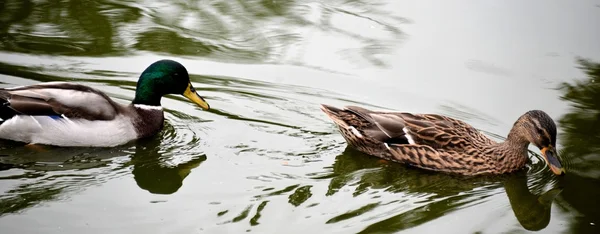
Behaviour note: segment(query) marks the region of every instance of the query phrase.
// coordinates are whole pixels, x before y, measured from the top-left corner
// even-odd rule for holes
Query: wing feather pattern
[[[55,116],[71,118],[80,118],[90,120],[111,120],[116,118],[118,105],[105,95],[99,91],[89,87],[82,85],[58,82],[52,82],[25,87],[6,89],[0,89],[0,101],[2,105],[0,109],[0,118],[7,119],[15,115],[40,115]]]
[[[343,109],[322,105],[323,111],[337,124],[346,140],[360,150],[366,153],[426,169],[464,174],[471,174],[488,171],[484,167],[485,159],[478,156],[477,151],[480,145],[490,145],[495,143],[473,127],[459,120],[435,114],[415,114],[400,112],[388,112],[372,111],[364,108],[353,106],[348,106]],[[456,155],[476,155],[467,159]],[[468,168],[479,168],[477,172],[472,171]],[[476,167],[468,167],[464,165],[471,165]]]

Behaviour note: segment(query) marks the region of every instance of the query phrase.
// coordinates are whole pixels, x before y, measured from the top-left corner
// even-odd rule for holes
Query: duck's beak
[[[183,94],[183,96],[184,96],[201,107],[202,108],[206,110],[209,110],[210,108],[209,104],[204,100],[204,98],[197,94],[197,93],[195,89],[192,85],[193,84],[189,83],[186,89]]]
[[[555,147],[542,147],[541,151],[546,162],[549,166],[552,172],[557,175],[561,175],[565,174],[565,171],[561,164],[560,160],[554,148]]]

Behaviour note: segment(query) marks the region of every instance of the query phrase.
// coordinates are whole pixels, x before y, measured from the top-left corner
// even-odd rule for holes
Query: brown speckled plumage
[[[337,125],[348,144],[365,153],[389,160],[394,161],[429,170],[467,175],[490,174],[501,174],[515,171],[525,166],[528,160],[527,147],[531,143],[548,152],[551,157],[556,154],[554,150],[556,136],[556,129],[553,121],[548,115],[541,111],[529,111],[517,120],[506,141],[501,143],[495,142],[465,122],[445,116],[433,114],[416,114],[397,112],[381,112],[368,110],[360,107],[350,106],[341,109],[326,105],[322,105],[322,109]],[[551,160],[558,169],[556,173],[561,170],[560,163]]]

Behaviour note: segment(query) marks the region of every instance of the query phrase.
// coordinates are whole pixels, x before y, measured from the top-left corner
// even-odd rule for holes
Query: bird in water
[[[402,163],[419,168],[435,171],[465,175],[498,174],[514,172],[524,167],[528,160],[528,144],[533,144],[540,149],[544,159],[552,172],[557,175],[561,175],[565,173],[556,150],[556,125],[548,114],[539,110],[530,110],[518,118],[508,135],[506,141],[499,143],[492,140],[467,123],[450,117],[434,114],[416,114],[400,112],[390,112],[374,111],[355,106],[347,106],[342,109],[327,105],[322,105],[321,109],[334,122],[349,145],[361,152],[388,160]]]
[[[161,98],[168,94],[180,94],[206,110],[210,109],[209,104],[196,91],[192,85],[186,68],[180,63],[170,60],[160,60],[153,63],[142,72],[137,83],[135,97],[131,103],[126,105],[115,102],[104,93],[91,87],[79,84],[63,82],[50,82],[18,87],[0,89],[0,139],[4,139],[32,144],[39,144],[72,147],[110,147],[124,144],[136,139],[150,137],[156,134],[162,129],[164,120],[163,110],[161,106]]]

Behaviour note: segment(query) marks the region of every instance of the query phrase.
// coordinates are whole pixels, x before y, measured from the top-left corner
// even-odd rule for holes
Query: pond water
[[[321,1],[228,1],[70,0],[8,0],[0,2],[0,88],[50,81],[71,81],[99,88],[120,103],[132,101],[139,72],[154,61],[166,58],[177,60],[186,66],[199,93],[207,99],[213,109],[207,112],[175,95],[162,100],[167,119],[164,130],[156,137],[113,148],[30,148],[14,142],[0,141],[0,226],[3,233],[425,233],[430,232],[455,233],[597,233],[600,222],[600,59],[600,1],[489,1],[343,0]],[[334,125],[318,108],[321,103],[336,105],[358,105],[369,108],[443,114],[466,121],[501,142],[519,116],[531,109],[545,110],[559,125],[558,147],[568,174],[559,178],[551,173],[539,155],[539,150],[531,147],[531,161],[525,170],[505,176],[467,178],[423,171],[384,161],[350,150]]]

